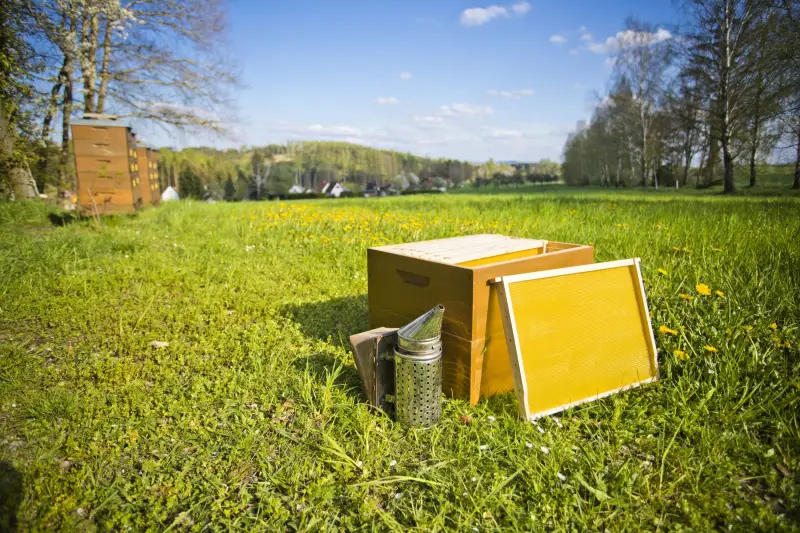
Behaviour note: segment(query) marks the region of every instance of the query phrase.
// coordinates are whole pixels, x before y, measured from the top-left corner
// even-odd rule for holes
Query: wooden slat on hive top
[[[469,261],[543,247],[547,241],[535,239],[518,238],[494,234],[483,234],[441,239],[376,247],[377,250],[455,265]]]

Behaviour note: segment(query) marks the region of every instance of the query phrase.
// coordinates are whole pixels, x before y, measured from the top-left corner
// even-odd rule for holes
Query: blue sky
[[[606,51],[610,39],[623,29],[625,17],[631,15],[665,28],[678,17],[671,0],[621,1],[579,0],[512,0],[506,3],[469,0],[235,0],[231,3],[230,32],[233,56],[237,58],[244,87],[237,95],[237,123],[233,139],[214,141],[218,145],[260,145],[305,139],[342,140],[425,155],[479,161],[493,157],[497,160],[560,159],[565,136],[578,120],[588,118],[597,96],[606,90],[610,72]]]

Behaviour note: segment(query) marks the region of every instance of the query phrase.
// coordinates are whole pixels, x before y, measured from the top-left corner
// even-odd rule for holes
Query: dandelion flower
[[[661,275],[666,276],[668,276],[668,272],[664,269],[663,268],[659,268],[658,271]]]
[[[683,360],[687,359],[688,355],[687,352],[678,349],[674,349],[676,350],[673,350],[673,355],[678,358],[678,359]]]
[[[711,295],[711,290],[709,286],[703,283],[698,283],[700,284],[696,284],[695,288],[698,293],[702,295],[707,296]]]
[[[716,290],[715,293],[717,296],[722,297],[724,298],[725,296],[724,292],[719,290]]]
[[[779,327],[778,326],[776,322],[774,322],[769,325],[770,330],[771,329],[775,330]]]
[[[705,345],[704,348],[707,352],[711,353],[715,353],[719,350],[715,347],[711,345]]]
[[[673,329],[672,329],[665,325],[661,325],[658,331],[662,334],[676,335],[677,331]]]
[[[680,292],[679,297],[685,300],[690,301],[694,299],[694,297],[690,295],[682,293],[681,294]]]

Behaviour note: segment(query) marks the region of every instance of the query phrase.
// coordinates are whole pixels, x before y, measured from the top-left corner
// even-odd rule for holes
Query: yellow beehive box
[[[439,304],[445,305],[442,339],[443,343],[443,391],[449,396],[468,400],[474,405],[482,397],[515,389],[496,288],[490,283],[499,277],[573,266],[592,264],[594,247],[545,240],[516,238],[500,235],[473,235],[460,237],[370,248],[368,252],[368,291],[370,327],[399,327]]]

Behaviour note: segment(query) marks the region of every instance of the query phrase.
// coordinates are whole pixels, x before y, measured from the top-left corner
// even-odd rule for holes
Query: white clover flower
[[[477,478],[476,477],[472,477],[471,480],[473,482],[477,482]]]
[[[566,476],[565,476],[560,472],[558,472],[557,475],[558,479],[563,482],[564,481],[566,480]]]
[[[533,447],[533,444],[529,442],[526,442],[525,446],[530,449],[534,448]]]
[[[358,462],[357,460],[356,466],[360,468],[363,466],[363,463],[360,459]]]
[[[488,449],[488,445],[484,444],[485,445],[481,445],[480,444],[479,449],[483,451],[484,450]]]
[[[541,446],[540,448],[541,450],[544,454],[548,454],[550,453],[550,449],[549,448],[545,446]]]
[[[490,423],[493,423],[496,419],[495,417],[490,415],[487,418]]]
[[[397,500],[401,499],[402,495],[402,492],[397,492],[394,496],[395,500]]]

